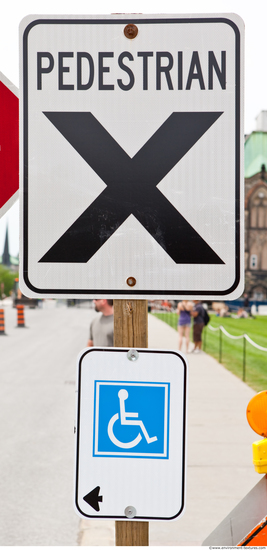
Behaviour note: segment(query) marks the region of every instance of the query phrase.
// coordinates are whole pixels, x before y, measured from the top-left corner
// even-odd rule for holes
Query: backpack
[[[210,317],[206,309],[204,308],[203,307],[204,313],[204,324],[205,326],[209,323],[210,319]]]

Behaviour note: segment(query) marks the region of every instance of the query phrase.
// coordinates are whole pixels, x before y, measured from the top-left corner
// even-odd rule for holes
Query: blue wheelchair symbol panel
[[[170,383],[126,382],[95,381],[94,402],[94,425],[93,456],[135,457],[168,459],[169,429],[169,410],[170,388]]]

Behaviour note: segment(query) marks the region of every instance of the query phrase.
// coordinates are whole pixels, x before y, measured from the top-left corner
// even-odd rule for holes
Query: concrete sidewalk
[[[186,508],[181,520],[166,522],[150,522],[150,546],[199,546],[224,518],[255,485],[262,478],[255,472],[252,462],[252,444],[258,437],[250,428],[246,419],[246,407],[255,392],[245,384],[225,369],[215,360],[204,353],[196,354],[189,353],[187,357],[189,365],[187,474]],[[114,546],[114,521],[99,521],[81,520],[80,546]],[[165,323],[149,314],[149,347],[161,349],[177,349],[177,333]]]

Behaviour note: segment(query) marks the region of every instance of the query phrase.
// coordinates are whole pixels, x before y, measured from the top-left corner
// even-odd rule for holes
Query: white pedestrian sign
[[[78,364],[78,378],[75,506],[78,513],[84,517],[126,519],[176,519],[183,513],[185,504],[186,414],[187,365],[184,357],[177,352],[145,349],[131,350],[120,348],[91,348],[81,352]]]
[[[182,297],[237,298],[243,290],[243,125],[243,23],[237,15],[203,15],[159,16],[130,15],[62,17],[58,16],[26,17],[21,24],[21,87],[23,91],[21,188],[22,194],[21,285],[24,293],[31,296],[56,297],[178,298]]]

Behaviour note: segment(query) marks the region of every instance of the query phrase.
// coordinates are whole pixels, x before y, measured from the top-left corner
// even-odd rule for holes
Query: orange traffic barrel
[[[25,327],[24,310],[24,306],[22,305],[17,305],[17,327]]]
[[[4,309],[0,309],[0,335],[5,335],[5,324],[4,313]]]

